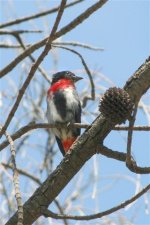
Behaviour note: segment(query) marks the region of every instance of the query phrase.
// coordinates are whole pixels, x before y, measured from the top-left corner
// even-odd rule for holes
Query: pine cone
[[[109,88],[105,93],[101,100],[100,101],[99,111],[103,114],[103,116],[112,122],[119,124],[124,123],[126,119],[129,119],[131,115],[133,109],[133,105],[134,105],[130,98],[129,94],[124,90],[120,88],[112,87],[114,88]]]

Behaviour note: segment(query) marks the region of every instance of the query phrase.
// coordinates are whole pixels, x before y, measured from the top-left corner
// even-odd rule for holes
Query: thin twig
[[[17,131],[13,134],[11,136],[13,140],[14,141],[22,136],[28,132],[32,130],[41,128],[44,129],[54,128],[58,127],[59,129],[59,126],[57,125],[45,123],[35,123],[37,124],[30,122],[32,123],[27,124],[27,125],[22,127]],[[150,131],[150,126],[134,126],[136,127],[131,128],[135,131]],[[85,124],[75,123],[70,125],[73,127],[80,128],[86,129],[92,125],[88,124]],[[122,131],[128,131],[130,128],[127,126],[117,126],[113,128],[113,130]],[[6,139],[6,141],[3,141],[0,145],[0,151],[9,145],[9,143]]]
[[[66,2],[66,0],[62,0],[60,6],[56,19],[49,37],[47,41],[46,45],[43,51],[40,55],[37,60],[32,66],[28,76],[25,81],[21,89],[20,90],[16,100],[11,110],[3,127],[0,133],[0,138],[3,135],[10,123],[17,109],[24,94],[26,89],[30,83],[38,67],[44,59],[50,50],[51,48],[51,43],[53,39],[53,35],[54,35],[56,31],[63,13]]]
[[[124,131],[132,130],[135,131],[150,131],[150,126],[136,126],[132,127],[124,126],[117,126],[113,128],[113,130]]]
[[[90,45],[83,43],[71,41],[69,42],[70,41],[63,42],[59,42],[55,41],[57,42],[53,42],[52,46],[53,44],[54,46],[57,45],[67,46],[69,45],[75,47],[79,47],[95,51],[104,51],[104,48],[101,48]],[[4,43],[3,44],[1,41],[0,46],[3,46],[7,48],[7,47],[10,48],[21,48],[21,46],[19,45],[12,45]],[[31,44],[27,44],[26,47],[32,46],[31,45]],[[13,34],[14,35],[12,32],[11,35]]]
[[[134,112],[133,110],[133,115],[130,120],[129,123],[130,130],[128,131],[127,146],[127,154],[126,163],[127,167],[131,168],[129,167],[131,167],[133,162],[132,160],[131,151],[132,137],[133,133],[133,129],[132,129],[134,126],[136,116],[138,107],[138,101],[135,105]]]
[[[90,70],[87,65],[84,59],[81,54],[73,49],[67,48],[69,47],[58,46],[54,45],[55,47],[67,50],[74,53],[74,54],[78,55],[81,60],[82,63],[86,72],[88,75],[90,81],[91,87],[91,96],[86,96],[83,100],[82,107],[84,108],[86,105],[88,100],[95,100],[95,87],[91,72],[90,71]]]
[[[57,30],[59,24],[64,11],[67,0],[61,0],[61,4],[60,4],[57,16],[54,24],[49,38],[49,41],[51,41],[53,36]]]
[[[44,31],[40,30],[0,30],[0,35],[14,35],[18,34],[31,33],[41,33]]]
[[[20,47],[24,50],[26,50],[28,46],[25,46],[20,35],[20,34],[25,33],[33,32],[34,31],[22,30],[14,30],[16,31],[3,30],[1,31],[0,29],[0,34],[8,34],[14,36],[20,45],[19,47]],[[51,81],[44,70],[45,69],[42,69],[39,65],[38,69],[42,75],[48,82],[50,85]],[[33,56],[29,54],[29,57],[33,63],[34,62],[36,61]],[[0,46],[3,47],[4,47],[4,45]],[[35,31],[38,32],[40,31]]]
[[[50,85],[51,83],[51,81],[47,75],[43,68],[40,67],[42,66],[38,66],[38,68],[37,68],[42,75],[47,81]],[[19,43],[23,50],[26,50],[26,47],[23,42],[22,39],[19,34],[14,34],[15,37]],[[29,55],[29,57],[34,64],[36,62],[35,58],[31,55]]]
[[[83,43],[72,41],[68,42],[70,41],[63,42],[59,42],[55,41],[52,45],[54,44],[55,45],[62,45],[67,46],[65,45],[69,46],[68,45],[75,47],[79,47],[95,51],[104,51],[104,48],[101,48],[93,46]]]
[[[5,198],[7,203],[6,203],[8,210],[8,216],[10,217],[13,210],[12,211],[12,206],[10,198],[10,191],[9,193],[7,187],[5,187],[5,185],[6,177],[2,176],[5,174],[1,173],[0,176],[1,190],[1,197],[3,194]]]
[[[59,210],[60,214],[64,214],[64,212],[58,201],[55,199],[55,203],[57,207]],[[64,224],[67,225],[68,225],[67,219],[65,218],[63,218]]]
[[[57,6],[53,8],[39,13],[37,13],[33,15],[21,18],[11,21],[4,23],[0,25],[0,28],[2,28],[18,24],[29,20],[36,19],[40,17],[45,16],[49,14],[57,12],[60,6]],[[65,6],[65,8],[72,6],[81,2],[85,0],[77,0],[75,1],[74,1]]]
[[[16,166],[16,162],[15,158],[16,154],[15,150],[14,143],[11,137],[8,133],[9,132],[5,132],[5,135],[10,145],[11,154],[11,158],[13,174],[13,180],[15,192],[15,194],[18,210],[18,218],[17,225],[23,225],[23,207],[21,194],[19,184],[19,180],[18,171]],[[1,127],[0,129],[2,129]]]
[[[120,152],[116,151],[110,149],[105,146],[98,146],[96,149],[96,153],[99,153],[109,158],[111,158],[124,162],[126,162],[126,158],[127,154],[125,153]],[[150,167],[141,167],[137,166],[135,161],[132,158],[132,163],[130,167],[128,168],[133,172],[134,172],[138,174],[149,174],[150,172]],[[17,135],[19,136],[21,133],[22,132],[31,127],[35,129],[40,128],[52,128],[57,126],[46,124],[34,124],[36,125],[31,125],[24,127],[17,132],[13,135],[11,136],[12,140],[14,137],[14,141],[16,139],[15,135]],[[1,151],[4,147],[5,144],[7,146],[9,143],[10,142],[6,141],[2,143],[0,147]],[[81,127],[80,124],[74,124],[74,126],[79,127]],[[37,125],[39,126],[36,126]],[[20,131],[20,134],[19,133]]]
[[[109,158],[112,158],[123,162],[127,162],[126,161],[127,154],[122,152],[115,151],[110,149],[105,146],[98,146],[96,149],[96,153],[99,153]],[[141,167],[137,166],[137,165],[134,159],[130,159],[133,160],[130,162],[132,162],[130,167],[127,168],[131,169],[129,170],[137,174],[149,174],[150,172],[150,167]]]
[[[41,179],[39,179],[33,175],[32,175],[26,171],[25,171],[21,169],[16,168],[18,169],[17,170],[19,174],[29,178],[31,179],[39,185],[43,184],[42,183],[40,180]],[[61,214],[64,214],[63,208],[60,206],[59,202],[55,199],[54,201],[58,209]],[[13,166],[10,165],[5,163],[1,163],[3,167],[4,166],[6,168],[13,169]],[[64,224],[67,225],[69,224],[67,222],[66,219],[62,219],[64,220]],[[9,202],[9,199],[8,200]]]
[[[18,173],[31,179],[37,183],[37,184],[41,185],[41,183],[39,179],[33,175],[32,175],[26,171],[21,169],[19,169],[17,168]],[[6,168],[13,169],[13,166],[9,164],[4,163],[0,163]]]
[[[90,7],[77,17],[67,25],[61,29],[57,32],[55,34],[53,37],[53,41],[65,34],[67,33],[83,22],[85,20],[92,14],[97,10],[103,6],[108,0],[102,0],[97,2]],[[25,58],[30,54],[40,48],[45,45],[48,39],[49,38],[46,38],[42,40],[29,47],[29,48],[18,56],[8,65],[0,71],[0,77],[2,78],[4,76],[13,69],[18,64]]]
[[[18,48],[16,49],[21,48],[23,48],[19,45],[17,45],[9,44],[1,42],[0,44],[0,48],[14,48],[12,49],[16,48],[14,49]],[[30,46],[31,45],[26,44],[28,45],[25,45],[26,48]]]
[[[62,219],[66,218],[64,219],[81,220],[90,220],[100,218],[104,216],[109,215],[123,208],[124,208],[130,204],[135,201],[139,198],[144,194],[149,191],[150,187],[150,184],[148,185],[144,188],[137,194],[131,198],[116,206],[111,208],[108,210],[98,213],[90,215],[84,216],[78,216],[66,215],[62,215],[54,213],[46,208],[45,207],[41,208],[41,209],[43,216],[48,217],[54,218],[57,219]]]

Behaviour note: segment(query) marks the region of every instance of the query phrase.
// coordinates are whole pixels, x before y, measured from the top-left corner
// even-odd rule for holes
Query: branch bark
[[[96,153],[96,149],[99,144],[102,143],[105,138],[116,124],[112,124],[105,118],[101,115],[99,115],[92,124],[92,126],[87,129],[83,134],[83,135],[78,138],[71,148],[71,150],[65,157],[60,164],[52,174],[50,174],[43,184],[37,189],[24,205],[24,224],[31,225],[35,221],[42,215],[41,208],[43,206],[47,208],[73,177],[82,167],[86,162],[88,160]],[[126,84],[124,88],[128,92],[135,102],[140,99],[143,94],[147,91],[150,86],[150,59],[148,59],[135,73]],[[13,225],[17,224],[17,211],[10,219],[5,225]]]

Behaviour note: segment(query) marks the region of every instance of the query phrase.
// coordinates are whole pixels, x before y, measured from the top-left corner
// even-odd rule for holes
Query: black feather
[[[66,104],[66,99],[64,95],[62,90],[55,92],[55,94],[53,98],[54,100],[55,105],[57,109],[57,111],[60,115],[63,119],[64,117],[65,119],[67,111]]]
[[[52,85],[61,79],[66,78],[70,79],[75,77],[75,74],[71,73],[73,72],[67,71],[60,71],[62,72],[57,72],[57,73],[53,75],[52,81]]]
[[[64,157],[65,153],[65,152],[62,144],[60,139],[56,136],[55,136],[58,146],[60,150]]]
[[[75,112],[75,123],[81,123],[81,105],[79,101],[78,106],[78,107],[76,111]],[[75,136],[78,137],[80,135],[81,131],[81,129],[79,128],[75,128]]]

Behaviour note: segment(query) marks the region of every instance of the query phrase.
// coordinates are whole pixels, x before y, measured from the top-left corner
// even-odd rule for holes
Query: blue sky
[[[91,70],[97,70],[101,73],[106,76],[118,87],[123,87],[127,80],[147,58],[150,52],[150,0],[110,0],[98,11],[83,23],[72,31],[61,38],[62,41],[76,41],[104,48],[103,52],[94,52],[79,48],[76,49],[81,53]],[[140,177],[128,171],[124,164],[98,155],[84,166],[82,171],[85,176],[87,170],[91,170],[96,159],[99,175],[99,181],[97,185],[100,191],[104,187],[113,183],[113,179],[108,176],[116,175],[130,176],[134,179],[141,179],[141,183],[144,187],[150,180],[146,174]],[[41,9],[46,9],[59,3],[59,1],[25,1],[18,0],[10,1],[0,0],[2,8],[1,15],[1,22],[3,23],[15,17],[17,18],[29,15],[36,12]],[[87,203],[101,210],[107,209],[132,196],[135,190],[135,186],[126,179],[117,178],[118,180],[112,190],[107,191],[97,200],[88,200]],[[150,155],[149,151],[150,147],[150,136],[145,132],[138,132],[134,134],[132,151],[135,158],[141,166],[148,166],[150,159]],[[51,28],[56,14],[54,14],[46,18],[41,18],[36,20],[34,25],[30,22],[24,23],[18,26],[9,27],[12,29],[38,29],[45,30],[45,34],[28,34],[23,36],[27,43],[33,43],[40,40],[49,34]],[[79,59],[71,53],[59,50],[59,57],[58,70],[63,70],[65,69],[73,71],[83,69],[82,65]],[[126,147],[126,133],[112,132],[105,141],[105,144],[115,150],[121,151],[125,151]],[[64,17],[59,27],[60,28],[68,23],[68,21],[72,20],[95,1],[87,0],[76,7],[66,10]],[[144,211],[143,196],[137,203],[137,208],[140,208],[137,219],[135,221],[134,225],[148,225],[148,216],[146,216]],[[2,49],[0,65],[2,69],[8,62],[18,55],[10,50]],[[50,54],[42,64],[43,68],[51,75],[53,69]],[[147,120],[142,111],[138,111],[137,125],[147,124]],[[17,83],[20,64],[8,75],[13,78]],[[129,220],[135,212],[137,210],[133,207],[126,211],[123,210],[119,213],[124,213]],[[66,190],[71,190],[73,185],[78,178],[76,176],[68,186]],[[1,89],[7,88],[6,79],[4,78],[1,84]],[[78,87],[79,93],[85,84],[83,80]],[[97,103],[90,103],[87,109],[92,110],[93,104],[95,108]],[[66,193],[65,190],[60,194],[60,199],[65,198]],[[104,85],[104,88],[111,86],[103,81],[99,85]],[[93,187],[89,187],[86,195],[93,191]],[[34,53],[34,56],[38,56],[41,50]],[[59,155],[56,165],[60,162],[61,156]],[[83,72],[83,76],[86,80],[87,75]],[[6,37],[2,37],[1,41],[6,40]],[[97,88],[97,94],[102,94]],[[33,134],[32,140],[36,141]],[[3,117],[2,122],[7,118]],[[12,5],[11,12],[9,6]],[[43,108],[47,107],[43,103]],[[108,178],[101,179],[104,176]],[[49,27],[45,28],[48,23]],[[84,225],[89,223],[83,222]],[[142,98],[144,102],[145,97]],[[12,128],[10,127],[10,133]],[[19,114],[19,109],[17,113]]]

